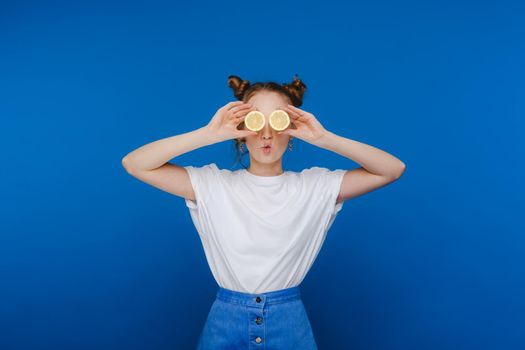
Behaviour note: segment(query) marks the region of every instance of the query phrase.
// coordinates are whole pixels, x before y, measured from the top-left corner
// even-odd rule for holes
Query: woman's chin
[[[258,155],[254,157],[259,163],[263,163],[272,164],[276,162],[280,157],[280,155],[275,154],[271,154],[274,152],[269,152],[271,153],[266,155],[264,154],[258,154]]]

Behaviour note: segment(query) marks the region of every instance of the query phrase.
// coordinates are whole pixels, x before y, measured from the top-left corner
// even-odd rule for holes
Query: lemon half
[[[290,120],[289,116],[287,112],[283,110],[278,109],[274,111],[270,115],[269,119],[269,123],[272,128],[277,131],[281,131],[287,128],[290,124]]]
[[[251,111],[245,116],[244,121],[246,128],[252,131],[258,131],[260,130],[264,127],[265,123],[264,114],[258,111]]]

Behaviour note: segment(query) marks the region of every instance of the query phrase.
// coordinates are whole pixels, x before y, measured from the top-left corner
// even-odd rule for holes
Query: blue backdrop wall
[[[217,289],[184,201],[134,179],[121,167],[122,156],[145,143],[205,126],[219,107],[235,99],[225,82],[231,73],[253,82],[267,80],[290,82],[296,72],[308,87],[302,108],[312,113],[333,133],[381,148],[401,159],[408,166],[402,178],[390,185],[345,203],[302,287],[303,297],[320,349],[522,349],[525,341],[525,263],[523,207],[525,80],[525,7],[522,1],[489,1],[245,2],[42,2],[14,1],[0,3],[1,220],[0,225],[0,349],[193,349]],[[358,163],[296,139],[293,152],[285,154],[284,169],[297,171],[312,166],[354,169]],[[198,149],[171,160],[180,165],[201,165],[214,162],[228,169],[234,164],[233,140]]]

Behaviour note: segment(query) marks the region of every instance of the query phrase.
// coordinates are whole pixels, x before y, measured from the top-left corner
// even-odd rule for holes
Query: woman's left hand
[[[296,127],[296,129],[292,128],[291,125],[286,129],[280,132],[282,134],[286,134],[303,140],[312,144],[316,145],[327,132],[327,131],[316,118],[313,114],[300,109],[292,105],[288,104],[282,109],[287,112],[291,120]]]

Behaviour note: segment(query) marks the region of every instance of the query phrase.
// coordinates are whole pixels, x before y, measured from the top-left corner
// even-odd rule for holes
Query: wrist
[[[210,132],[209,128],[206,126],[197,129],[200,138],[206,141],[204,142],[208,145],[214,144],[223,141],[222,139],[217,138],[217,137],[214,133]]]
[[[335,134],[327,130],[317,139],[316,144],[317,146],[322,148],[326,148],[331,140]]]

